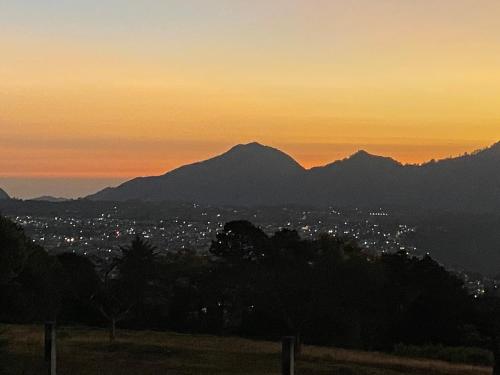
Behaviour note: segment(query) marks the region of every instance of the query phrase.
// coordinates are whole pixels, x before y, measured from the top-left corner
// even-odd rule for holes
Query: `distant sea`
[[[131,178],[126,177],[118,178],[97,178],[75,177],[0,177],[0,187],[4,190],[12,197],[24,199],[35,198],[41,196],[50,196],[68,198],[76,198],[83,197],[96,192],[108,186],[116,186]]]

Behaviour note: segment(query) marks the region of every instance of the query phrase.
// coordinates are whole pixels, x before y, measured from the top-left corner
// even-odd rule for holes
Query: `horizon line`
[[[285,154],[291,158],[305,170],[324,167],[328,165],[348,159],[361,152],[364,152],[371,156],[387,158],[392,160],[403,166],[422,166],[430,163],[434,161],[437,162],[451,159],[455,159],[469,155],[473,155],[494,147],[500,144],[500,139],[495,141],[487,146],[457,154],[439,158],[433,158],[420,162],[403,162],[393,157],[378,153],[373,153],[367,150],[369,147],[360,147],[355,151],[343,157],[321,164],[306,167],[289,153],[280,148],[257,141],[252,141],[244,143],[237,143],[220,153],[214,153],[210,157],[203,159],[191,161],[176,166],[170,169],[162,171],[149,173],[137,171],[137,172],[117,174],[93,173],[64,173],[60,174],[48,173],[19,174],[15,173],[4,174],[0,174],[0,179],[12,179],[55,180],[59,179],[80,180],[91,180],[130,179],[139,177],[160,176],[171,172],[179,168],[206,161],[220,156],[225,154],[237,146],[248,146],[253,144],[274,149]]]

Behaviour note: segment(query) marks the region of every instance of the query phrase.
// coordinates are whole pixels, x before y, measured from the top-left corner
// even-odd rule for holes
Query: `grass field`
[[[280,374],[280,344],[271,342],[255,341],[239,338],[143,331],[118,331],[117,341],[113,344],[109,344],[106,330],[75,327],[59,327],[58,332],[58,375],[100,374],[104,375],[155,374],[167,374],[171,375],[186,374],[260,374]],[[491,373],[491,368],[456,364],[432,360],[403,358],[385,354],[309,346],[305,345],[301,359],[297,361],[296,375],[327,374],[356,375],[375,375],[386,374],[390,375],[413,374],[487,375]],[[1,336],[8,341],[0,349],[0,374],[47,374],[43,359],[43,327],[37,326],[0,325]]]

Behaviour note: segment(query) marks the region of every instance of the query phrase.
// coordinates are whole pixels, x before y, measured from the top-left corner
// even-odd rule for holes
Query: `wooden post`
[[[51,323],[47,322],[45,324],[44,349],[44,358],[46,362],[50,362],[51,352],[51,339],[52,341],[51,332]]]
[[[49,375],[56,375],[56,335],[55,322],[51,321],[45,323],[45,360],[47,364],[48,372]]]
[[[295,338],[292,336],[287,336],[282,338],[282,375],[294,375],[294,348]]]
[[[110,327],[109,338],[111,343],[114,343],[116,335],[116,318],[113,316],[111,319],[111,323]]]

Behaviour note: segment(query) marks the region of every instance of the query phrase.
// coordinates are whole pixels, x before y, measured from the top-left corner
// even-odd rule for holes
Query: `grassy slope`
[[[97,329],[67,327],[58,329],[58,375],[98,374],[115,375],[142,374],[167,374],[171,375],[184,374],[279,374],[280,347],[277,343],[248,340],[239,338],[154,332],[118,331],[118,341],[112,345],[108,344],[106,331]],[[354,374],[371,375],[428,374],[471,375],[490,374],[491,370],[484,367],[451,364],[439,361],[401,358],[384,354],[317,347],[305,346],[302,358],[298,361],[296,374],[338,374],[347,375]],[[0,374],[46,374],[43,362],[43,332],[41,326],[26,326],[4,325],[0,327],[3,337],[7,338],[8,345],[0,356]]]

